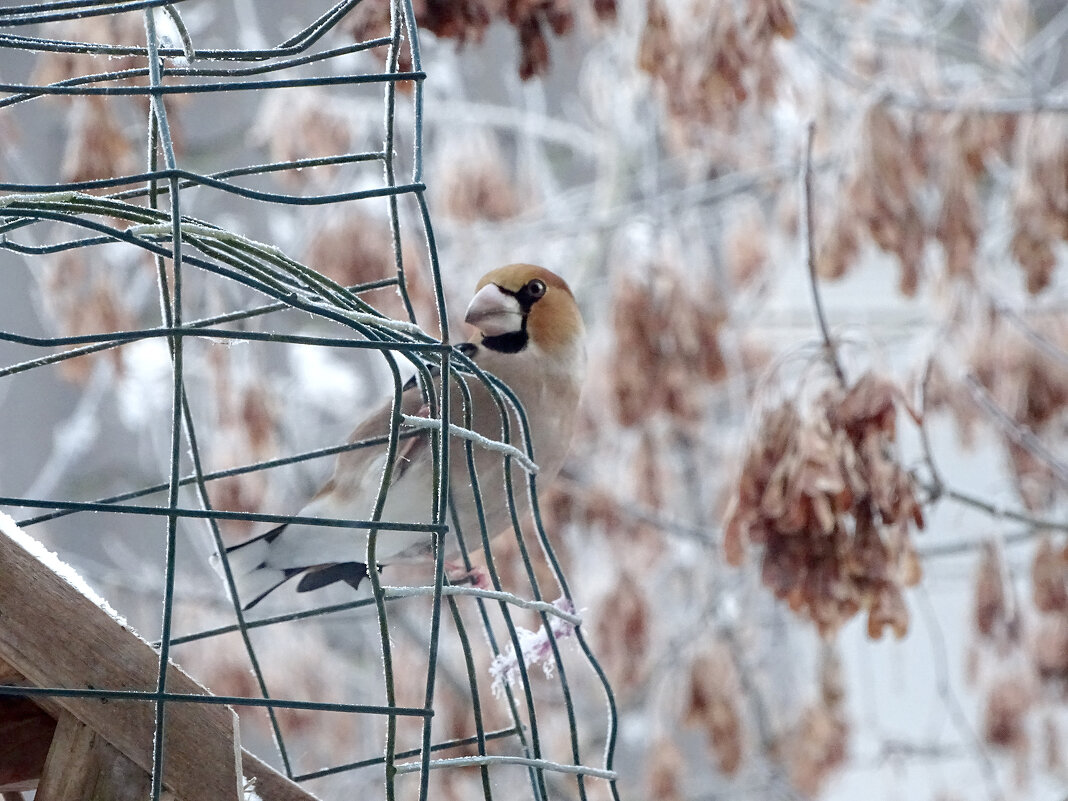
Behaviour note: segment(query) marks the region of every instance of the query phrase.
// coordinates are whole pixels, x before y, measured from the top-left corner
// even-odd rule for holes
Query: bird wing
[[[333,494],[340,505],[351,505],[370,491],[376,493],[387,445],[383,443],[342,452],[337,459],[334,474],[312,500],[310,505],[326,496]],[[362,421],[346,440],[350,444],[368,440],[383,439],[389,437],[393,414],[393,400],[390,399]],[[413,460],[430,447],[430,431],[423,430],[407,434],[399,441],[395,455],[391,483],[397,483]],[[427,416],[426,407],[421,388],[410,381],[401,393],[400,414],[410,416]]]

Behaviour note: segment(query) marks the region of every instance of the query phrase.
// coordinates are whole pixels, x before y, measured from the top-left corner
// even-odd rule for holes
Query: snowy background
[[[1068,493],[1068,56],[1068,10],[1057,0],[826,2],[822,0],[560,0],[469,3],[432,15],[418,2],[425,70],[425,176],[453,326],[479,275],[502,262],[533,261],[561,273],[575,290],[588,323],[592,363],[574,455],[543,503],[593,646],[605,664],[620,702],[619,787],[624,799],[1066,799],[1065,695],[1068,678]],[[822,300],[848,383],[869,371],[896,388],[896,437],[883,443],[922,507],[927,526],[894,529],[903,559],[884,579],[903,600],[879,640],[869,639],[869,597],[819,635],[805,610],[847,590],[837,584],[804,589],[797,613],[767,588],[761,546],[743,543],[740,568],[726,563],[722,523],[766,411],[788,405],[806,422],[824,419],[835,385],[815,322],[805,246],[802,175],[808,122],[813,121],[812,238]],[[164,340],[151,341],[0,378],[0,496],[88,500],[167,479],[171,365]],[[192,340],[186,372],[209,470],[335,444],[392,386],[378,357],[344,349]],[[349,87],[181,97],[170,105],[181,165],[197,171],[381,147],[382,88]],[[91,252],[28,258],[0,249],[2,329],[28,335],[74,334],[159,324],[154,271],[144,256],[110,245]],[[44,183],[140,171],[146,108],[130,98],[56,100],[0,109],[0,181]],[[274,246],[345,284],[386,277],[393,268],[384,200],[290,209],[195,189],[183,195],[183,211]],[[148,640],[159,635],[165,528],[159,521],[82,513],[27,529],[73,566]],[[256,638],[273,683],[316,698],[326,675],[337,700],[374,703],[380,692],[373,617],[367,610]],[[281,42],[328,4],[182,2],[181,12],[198,48]],[[191,631],[227,620],[226,592],[207,566],[211,539],[192,521],[181,523],[176,630]],[[213,486],[218,508],[285,513],[305,499],[331,467],[321,460]],[[381,731],[297,711],[285,717],[304,770],[380,752]],[[254,691],[235,642],[176,651],[176,659],[220,694]],[[106,66],[106,60],[0,50],[4,82],[50,81]],[[379,185],[380,168],[352,165],[258,179],[266,189],[325,193]],[[420,322],[435,326],[428,261],[414,206],[402,205],[405,256]],[[246,289],[195,277],[187,288],[191,316],[204,316],[263,302]],[[136,42],[143,24],[137,16],[67,23],[69,38]],[[587,754],[603,748],[603,704],[592,683],[577,677]],[[443,656],[442,721],[461,721],[467,700]],[[343,36],[381,35],[382,3],[364,0]],[[410,170],[412,111],[407,100],[397,110],[399,173]],[[274,327],[314,335],[330,325],[292,310],[272,317]],[[246,746],[271,753],[264,720],[250,712],[242,729]],[[324,798],[352,797],[359,776],[311,781]],[[438,798],[466,797],[478,776],[442,777]],[[355,54],[331,68],[376,71],[380,54]],[[0,341],[0,368],[40,354]],[[395,317],[404,310],[391,290],[367,298]],[[923,576],[913,585],[903,565],[915,553]],[[550,720],[543,737],[556,744],[565,726]],[[838,510],[843,531],[854,532],[852,510]],[[234,524],[225,532],[237,542],[251,529]],[[35,511],[4,507],[18,520]]]

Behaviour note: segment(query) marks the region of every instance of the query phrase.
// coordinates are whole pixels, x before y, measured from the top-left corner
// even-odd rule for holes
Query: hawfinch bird
[[[571,437],[585,365],[584,326],[578,307],[566,281],[548,270],[528,264],[513,264],[494,270],[480,279],[464,320],[475,329],[472,338],[458,348],[482,370],[500,379],[516,394],[526,414],[540,481],[552,481],[562,465]],[[227,550],[227,557],[246,610],[283,583],[299,575],[298,593],[343,581],[355,588],[366,574],[367,530],[289,523]],[[376,502],[388,453],[385,445],[342,452],[332,477],[297,516],[369,520]],[[431,432],[425,429],[399,441],[381,520],[393,523],[432,523],[433,471]],[[503,454],[474,443],[473,452],[488,536],[492,537],[513,525],[506,492]],[[449,485],[465,544],[476,551],[483,542],[463,439],[452,438],[449,449]],[[434,553],[431,533],[384,528],[376,538],[376,561],[380,564],[433,560]],[[491,440],[501,439],[502,423],[500,408],[481,379],[465,376],[471,394],[472,430]],[[355,428],[349,442],[387,435],[392,415],[392,398]],[[413,379],[402,393],[400,412],[407,416],[427,415],[423,392]],[[524,474],[513,458],[512,478],[519,521],[527,520],[529,505]],[[464,427],[464,404],[461,390],[453,385],[450,397],[451,423]],[[508,401],[510,439],[522,449],[522,428]],[[445,535],[446,559],[454,559],[460,550],[452,531]]]

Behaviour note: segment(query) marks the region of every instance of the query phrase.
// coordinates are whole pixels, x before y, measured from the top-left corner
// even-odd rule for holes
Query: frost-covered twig
[[[533,475],[538,473],[539,467],[524,453],[514,446],[497,440],[493,440],[469,429],[450,423],[448,430],[450,436],[466,439],[487,450],[498,452],[511,457],[517,461],[524,470]],[[441,423],[440,419],[408,415],[401,415],[402,423],[407,426],[414,428],[434,430],[440,430]]]
[[[501,601],[519,607],[537,611],[552,615],[572,625],[580,625],[583,618],[572,611],[570,605],[559,601],[551,604],[546,602],[528,600],[507,592],[464,586],[447,585],[442,587],[441,594],[449,596],[471,596],[490,600]],[[409,587],[395,586],[383,586],[383,592],[387,598],[426,596],[433,596],[436,589],[432,586]]]
[[[974,403],[992,418],[1013,442],[1046,465],[1063,484],[1068,485],[1068,465],[1056,457],[1030,429],[1021,425],[1002,409],[974,374],[967,373],[963,380]]]
[[[550,760],[529,758],[510,755],[486,755],[432,760],[429,764],[429,768],[476,767],[480,765],[503,764],[520,765],[558,772],[613,780],[617,778],[616,772],[597,768],[554,762]],[[417,772],[422,769],[422,763],[409,763],[396,766],[396,772],[400,774]]]
[[[840,384],[846,386],[846,378],[830,333],[821,297],[815,259],[812,200],[812,152],[815,123],[811,120],[806,127],[805,151],[802,168],[801,183],[802,212],[800,216],[809,279],[813,300],[814,311],[824,345],[825,354]]]

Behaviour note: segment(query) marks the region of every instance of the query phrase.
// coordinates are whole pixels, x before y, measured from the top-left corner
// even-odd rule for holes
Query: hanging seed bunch
[[[728,317],[711,282],[697,280],[663,264],[653,264],[642,277],[624,276],[618,283],[613,304],[614,353],[610,361],[613,366],[609,379],[618,421],[627,428],[643,423],[660,411],[677,420],[694,421],[701,416],[705,385],[725,378],[726,368],[718,336]]]
[[[704,730],[711,751],[720,772],[728,776],[736,774],[742,764],[744,753],[744,735],[739,703],[741,696],[739,679],[727,647],[718,643],[710,649],[699,654],[692,664],[685,699],[685,724]]]
[[[1048,535],[1038,544],[1032,565],[1032,594],[1034,606],[1038,613],[1031,645],[1033,667],[1044,687],[1048,687],[1063,698],[1068,698],[1068,546],[1055,546]]]
[[[808,797],[817,797],[831,776],[841,767],[848,757],[850,732],[846,708],[845,688],[840,661],[837,654],[829,650],[821,656],[819,671],[819,696],[804,707],[798,719],[781,741],[780,748],[785,765],[795,786]]]
[[[1040,293],[1050,285],[1057,262],[1056,251],[1068,238],[1068,126],[1063,119],[1037,119],[1029,126],[1022,145],[1023,176],[1016,188],[1014,203],[1014,217],[1015,229],[1011,242],[1012,255],[1024,271],[1027,290],[1033,294]]]
[[[581,4],[573,4],[572,0],[460,0],[456,2],[443,2],[431,0],[415,0],[413,4],[414,16],[419,27],[442,39],[453,39],[459,48],[469,42],[480,43],[492,22],[504,21],[517,31],[519,49],[518,74],[524,80],[546,73],[550,66],[549,34],[560,37],[570,34],[575,24],[575,14],[581,10]],[[390,4],[385,0],[364,0],[355,11],[349,29],[354,38],[368,40],[389,31]],[[588,4],[596,18],[603,23],[614,22],[617,10],[615,0],[593,0]],[[410,55],[405,49],[400,55],[398,67],[406,71],[412,68]]]
[[[869,372],[847,390],[836,386],[826,390],[803,412],[791,399],[765,413],[747,454],[727,516],[724,545],[728,562],[740,566],[750,545],[761,546],[762,581],[780,598],[788,602],[792,610],[813,619],[822,635],[831,635],[857,612],[867,611],[869,637],[880,638],[887,626],[900,638],[906,633],[909,620],[902,590],[917,583],[922,573],[911,539],[911,527],[922,529],[924,522],[912,477],[900,464],[895,451],[898,389],[887,379]]]
[[[972,373],[994,402],[1022,431],[1031,432],[1055,452],[1064,448],[1064,422],[1068,417],[1068,368],[1054,353],[1064,353],[1068,346],[1068,323],[1062,315],[1046,314],[1029,316],[1015,324],[997,314],[990,314],[976,336],[969,359]],[[1050,508],[1064,495],[1064,487],[1046,462],[1015,439],[1007,436],[1005,446],[1018,493],[1029,510],[1036,511]],[[974,400],[966,400],[969,405],[975,409]]]

